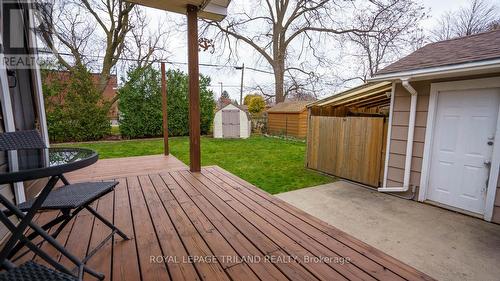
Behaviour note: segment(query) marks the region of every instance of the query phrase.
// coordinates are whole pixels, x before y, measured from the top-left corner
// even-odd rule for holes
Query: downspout
[[[386,187],[386,180],[384,180],[384,186],[377,191],[384,192],[405,192],[409,190],[410,185],[411,165],[413,153],[413,145],[416,114],[417,99],[418,93],[412,86],[409,82],[409,78],[408,77],[404,78],[401,78],[402,86],[409,92],[411,97],[410,104],[410,109],[408,125],[407,145],[406,149],[405,164],[404,174],[403,185],[402,187]],[[414,190],[411,191],[414,193]]]

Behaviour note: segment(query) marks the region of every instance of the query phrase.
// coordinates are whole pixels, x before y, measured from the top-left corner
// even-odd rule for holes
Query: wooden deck
[[[168,171],[184,170],[188,168],[185,164],[172,155],[167,156],[161,155],[151,155],[149,156],[141,156],[121,158],[103,159],[90,166],[65,175],[71,182],[81,181],[111,179],[137,175],[141,175],[157,173]]]
[[[118,236],[97,253],[88,263],[93,268],[104,273],[107,280],[282,280],[433,280],[424,274],[272,196],[218,167],[204,167],[201,173],[192,173],[185,169],[119,177],[119,184],[115,190],[95,203],[97,210],[134,239],[125,242]],[[58,238],[70,251],[78,256],[83,256],[109,233],[109,229],[87,213],[81,212]],[[39,214],[36,220],[41,223],[54,216],[53,211]],[[44,243],[45,250],[57,257],[56,252]],[[26,256],[22,260],[33,259],[43,263],[38,257]],[[70,265],[67,259],[59,259],[63,264]]]

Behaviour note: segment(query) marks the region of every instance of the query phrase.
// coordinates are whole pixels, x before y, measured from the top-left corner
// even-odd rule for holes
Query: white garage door
[[[489,164],[491,160],[500,99],[500,90],[496,89],[488,89],[449,91],[440,92],[438,96],[436,120],[433,141],[428,199],[434,201],[451,206],[476,213],[483,214],[485,204],[487,181],[489,174]]]

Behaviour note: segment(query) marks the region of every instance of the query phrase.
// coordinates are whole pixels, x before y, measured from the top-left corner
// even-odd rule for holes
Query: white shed
[[[251,122],[248,113],[240,108],[232,104],[229,104],[218,110],[215,114],[214,121],[214,138],[248,138],[251,133]]]

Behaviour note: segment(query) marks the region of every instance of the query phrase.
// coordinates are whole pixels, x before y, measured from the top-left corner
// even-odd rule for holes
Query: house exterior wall
[[[408,127],[410,103],[410,96],[399,82],[395,88],[391,135],[389,153],[387,179],[387,187],[399,187],[403,186]],[[430,91],[430,81],[423,81],[421,82],[415,82],[411,83],[418,93],[414,139],[413,146],[412,169],[410,176],[410,185],[419,186],[422,163],[428,107]]]
[[[41,83],[41,79],[39,67],[36,64],[29,69],[23,68],[14,68],[18,83],[16,87],[10,88],[8,86],[6,69],[4,67],[0,72],[0,132],[33,129],[39,130],[42,137],[48,144],[47,129]],[[45,185],[46,179],[39,179],[41,180],[28,181],[23,184],[18,183],[11,185],[0,185],[0,193],[7,199],[15,203],[19,203],[26,199],[30,199]],[[26,31],[31,28],[26,28],[25,23],[33,23],[34,17],[32,13],[33,9],[25,9],[26,5],[19,5],[20,9],[13,9],[21,13],[25,20],[16,22],[14,26],[11,20],[11,30],[18,31],[15,35],[23,37],[25,51],[29,52],[36,48],[37,43],[35,33]],[[17,54],[14,49],[20,49],[4,43],[11,39],[6,37],[4,32],[5,28],[0,21],[0,41],[5,48],[2,52],[2,60],[4,54]],[[0,152],[0,168],[3,172],[8,168],[9,162],[5,152]],[[0,225],[0,241],[3,240],[8,232],[5,226]],[[4,11],[5,6],[0,5],[0,14],[4,15],[13,11],[13,10]],[[32,53],[35,57],[36,62],[36,53]],[[13,164],[17,160],[11,160]],[[11,220],[17,220],[13,216]]]
[[[392,126],[390,138],[390,143],[387,176],[387,187],[401,187],[403,183],[408,127],[410,104],[410,95],[400,83],[397,83],[395,88],[394,97],[394,103],[392,119]],[[410,178],[410,185],[417,187],[416,192],[415,201],[418,197],[420,189],[420,180],[422,168],[422,159],[424,151],[424,145],[427,126],[427,116],[429,104],[430,92],[431,83],[447,82],[500,76],[500,73],[478,76],[467,76],[442,79],[409,82],[418,93],[417,104],[417,109],[414,135],[412,164]],[[499,181],[496,194],[492,221],[500,223],[500,181]],[[411,188],[407,193],[402,195],[410,195]]]
[[[290,136],[298,138],[305,138],[307,135],[307,109],[299,113],[280,113],[268,112],[268,133],[274,135],[283,135]]]
[[[11,185],[7,184],[4,184],[0,185],[0,194],[12,202],[15,202],[14,194]],[[0,152],[0,171],[4,172],[5,171],[7,170],[8,166],[6,154],[6,152]],[[6,227],[2,225],[0,227],[0,241],[2,241],[5,236],[8,232]],[[0,133],[1,133],[5,132],[3,124],[4,121],[2,112],[0,109]]]
[[[233,109],[239,110],[240,126],[240,138],[246,138],[250,137],[251,133],[251,125],[250,121],[246,112],[231,104],[229,104],[222,109],[216,112],[214,117],[213,134],[214,138],[223,138],[222,119],[222,110],[225,109]]]

